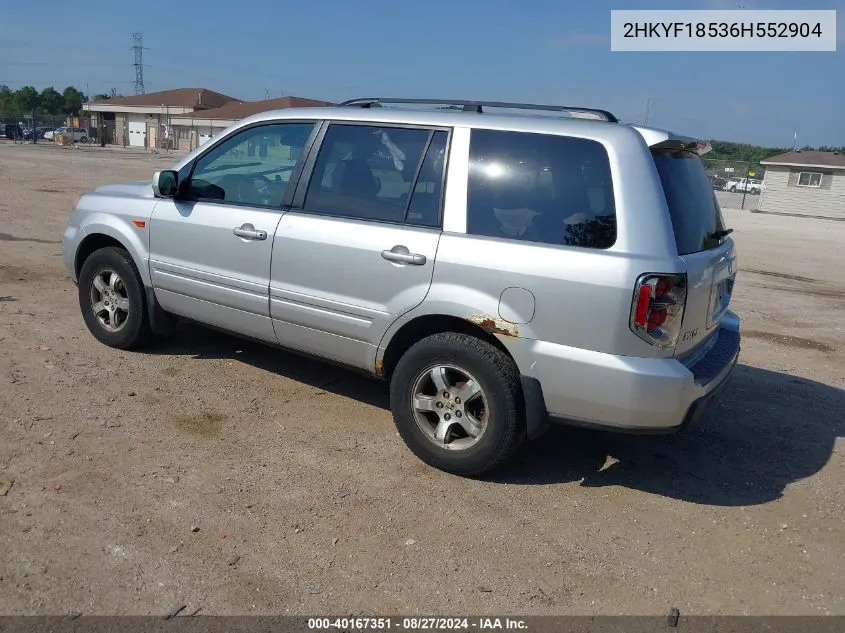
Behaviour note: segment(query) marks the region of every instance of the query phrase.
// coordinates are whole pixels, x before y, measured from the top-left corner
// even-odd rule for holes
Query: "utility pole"
[[[134,44],[132,48],[134,52],[135,82],[135,94],[140,95],[145,94],[145,90],[143,74],[143,49],[143,32],[137,32],[133,34]]]

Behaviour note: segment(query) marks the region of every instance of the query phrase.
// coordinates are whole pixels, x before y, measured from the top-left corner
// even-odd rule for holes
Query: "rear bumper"
[[[670,433],[699,420],[728,383],[739,356],[741,339],[739,318],[729,311],[724,317],[718,331],[707,344],[707,350],[686,363],[674,358],[640,358],[615,356],[537,341],[522,341],[531,348],[521,350],[520,356],[530,361],[531,375],[539,382],[546,411],[553,422],[630,433]]]

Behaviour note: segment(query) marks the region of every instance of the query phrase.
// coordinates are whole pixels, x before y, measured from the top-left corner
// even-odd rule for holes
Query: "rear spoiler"
[[[709,142],[697,139],[670,139],[650,146],[654,150],[678,150],[694,152],[700,156],[709,152],[712,148]]]
[[[666,149],[670,150],[689,151],[696,153],[700,156],[709,152],[712,148],[709,142],[699,139],[678,134],[660,129],[652,128],[641,126],[631,126],[639,132],[651,149],[656,150]]]

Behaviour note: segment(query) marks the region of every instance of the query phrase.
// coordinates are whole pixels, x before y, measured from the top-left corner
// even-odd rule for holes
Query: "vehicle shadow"
[[[505,467],[482,479],[491,483],[536,485],[576,482],[585,487],[620,486],[693,503],[726,506],[760,505],[780,498],[786,486],[819,472],[829,460],[837,438],[845,436],[845,391],[817,382],[740,364],[717,406],[696,426],[668,436],[636,436],[555,426],[537,441],[527,442]],[[182,325],[176,335],[145,350],[153,354],[187,355],[197,359],[232,359],[339,395],[389,410],[388,391],[384,383],[336,366],[196,326]]]
[[[816,473],[823,468],[831,456],[837,438],[845,436],[845,391],[820,383],[739,363],[719,402],[698,424],[673,435],[636,436],[561,427],[554,428],[538,442],[527,443],[513,462],[489,480],[505,483],[539,484],[578,480],[586,487],[619,486],[699,504],[726,506],[742,506],[766,503],[780,498],[786,486]],[[582,468],[591,463],[595,468]]]
[[[328,363],[214,330],[186,323],[178,325],[178,330],[170,337],[159,339],[144,349],[142,353],[190,356],[196,360],[213,359],[237,360],[266,371],[280,375],[328,392],[354,399],[385,410],[389,410],[389,396],[385,383],[359,373]]]

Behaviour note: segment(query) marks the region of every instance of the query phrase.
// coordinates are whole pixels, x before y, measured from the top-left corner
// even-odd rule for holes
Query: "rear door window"
[[[652,152],[664,191],[670,214],[679,256],[711,249],[721,244],[724,238],[718,234],[725,228],[722,213],[700,157],[694,152],[670,150],[660,150]]]
[[[535,242],[547,244],[602,249],[611,247],[616,242],[616,213],[608,155],[603,145],[596,141],[578,138],[544,134],[476,129],[471,133],[467,212],[467,234]]]

